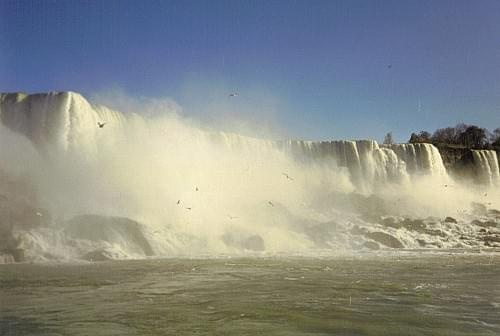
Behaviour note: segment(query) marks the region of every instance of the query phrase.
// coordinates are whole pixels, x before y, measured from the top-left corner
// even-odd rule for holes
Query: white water
[[[391,183],[400,183],[409,182],[412,175],[428,175],[438,177],[445,181],[449,180],[438,150],[432,144],[402,144],[380,147],[374,140],[359,140],[357,141],[325,141],[321,142],[305,141],[284,141],[282,145],[285,152],[290,153],[300,160],[312,160],[316,162],[323,162],[329,159],[333,160],[339,167],[347,167],[349,172],[351,181],[361,190],[370,193],[375,186]]]
[[[440,230],[446,235],[427,234],[404,227],[387,227],[379,222],[385,216],[393,216],[397,222],[405,216],[422,218],[452,216],[469,220],[465,212],[484,190],[470,190],[449,178],[436,147],[428,144],[380,146],[372,140],[319,142],[301,141],[271,141],[206,130],[194,126],[171,111],[160,111],[162,116],[148,119],[140,116],[140,112],[123,114],[104,107],[89,104],[81,95],[74,93],[53,93],[45,95],[0,95],[0,159],[0,191],[8,207],[18,209],[12,221],[25,223],[14,227],[15,233],[22,238],[20,245],[31,259],[78,259],[90,252],[103,249],[108,256],[120,258],[145,256],[150,247],[155,255],[242,253],[317,253],[318,249],[332,251],[359,249],[366,242],[373,242],[369,232],[382,232],[396,238],[406,247],[420,247],[418,240],[424,240],[440,247],[459,246],[464,223],[455,224],[430,219],[424,224]],[[498,191],[488,189],[491,206],[500,206]],[[103,128],[96,127],[98,122],[107,123]],[[87,217],[73,217],[88,214],[99,215]],[[129,222],[122,217],[130,218],[138,222]]]

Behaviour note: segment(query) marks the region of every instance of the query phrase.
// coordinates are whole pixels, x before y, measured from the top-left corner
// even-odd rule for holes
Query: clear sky
[[[427,0],[409,1],[235,1],[18,1],[2,0],[0,4],[0,91],[43,92],[57,90],[72,90],[90,96],[116,88],[132,96],[170,97],[182,106],[186,115],[206,120],[219,107],[267,126],[268,121],[292,137],[314,139],[349,138],[381,138],[391,130],[398,141],[406,141],[412,131],[430,130],[462,122],[475,124],[491,129],[500,127],[500,1]],[[227,93],[239,92],[237,99],[228,100]]]

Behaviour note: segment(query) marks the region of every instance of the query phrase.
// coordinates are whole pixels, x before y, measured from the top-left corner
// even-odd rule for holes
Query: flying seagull
[[[177,202],[177,205],[181,204],[180,203],[180,198]]]
[[[268,204],[273,207],[274,207],[274,204],[270,201],[268,201]]]
[[[231,97],[235,97],[238,96],[238,93],[234,92],[232,93],[231,93],[227,96]]]
[[[291,177],[286,173],[282,173],[286,178],[293,181],[294,179]]]
[[[187,207],[184,209],[191,210],[193,209],[191,207]]]
[[[97,124],[99,128],[103,128],[104,127],[106,123],[105,122],[103,123],[101,122],[97,122]]]

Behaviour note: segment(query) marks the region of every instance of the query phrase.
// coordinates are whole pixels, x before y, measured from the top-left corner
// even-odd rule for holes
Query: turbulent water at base
[[[66,92],[34,95],[2,94],[0,98],[0,212],[1,219],[0,260],[95,260],[196,255],[335,255],[339,253],[396,248],[491,248],[500,245],[500,212],[499,171],[496,153],[492,151],[473,151],[475,183],[468,183],[448,175],[438,150],[431,144],[380,145],[371,140],[335,141],[264,140],[205,129],[171,111],[157,111],[156,117],[146,117],[139,111],[122,113],[103,106],[93,105],[79,94]]]

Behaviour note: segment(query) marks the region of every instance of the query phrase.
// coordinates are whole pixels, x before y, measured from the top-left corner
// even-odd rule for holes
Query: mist
[[[410,163],[397,156],[398,150],[379,146],[374,141],[327,143],[329,150],[320,152],[325,145],[291,140],[277,141],[275,134],[263,139],[258,129],[250,135],[249,122],[228,119],[226,125],[245,125],[245,135],[220,130],[199,120],[185,117],[183,108],[171,98],[132,98],[120,90],[93,95],[93,105],[77,93],[54,93],[47,95],[2,97],[0,140],[1,193],[8,201],[9,212],[21,207],[32,209],[26,220],[36,221],[29,227],[13,225],[12,234],[31,259],[65,259],[80,258],[96,251],[104,251],[107,257],[127,258],[148,256],[209,255],[252,253],[277,254],[341,253],[362,250],[378,231],[392,237],[408,248],[418,247],[418,240],[426,240],[450,248],[460,243],[455,224],[443,222],[449,215],[463,225],[499,206],[500,194],[495,186],[462,183],[447,174],[437,150],[430,145],[422,145],[421,154],[412,154],[417,166],[411,169]],[[408,226],[383,226],[387,217],[398,223],[408,219],[426,221],[423,225],[433,225],[443,233],[426,236]],[[478,216],[475,204],[486,204]],[[333,146],[343,152],[342,157],[332,151]],[[229,112],[220,111],[220,115],[228,116]],[[384,241],[374,240],[383,247]],[[106,123],[101,129],[98,122]]]

